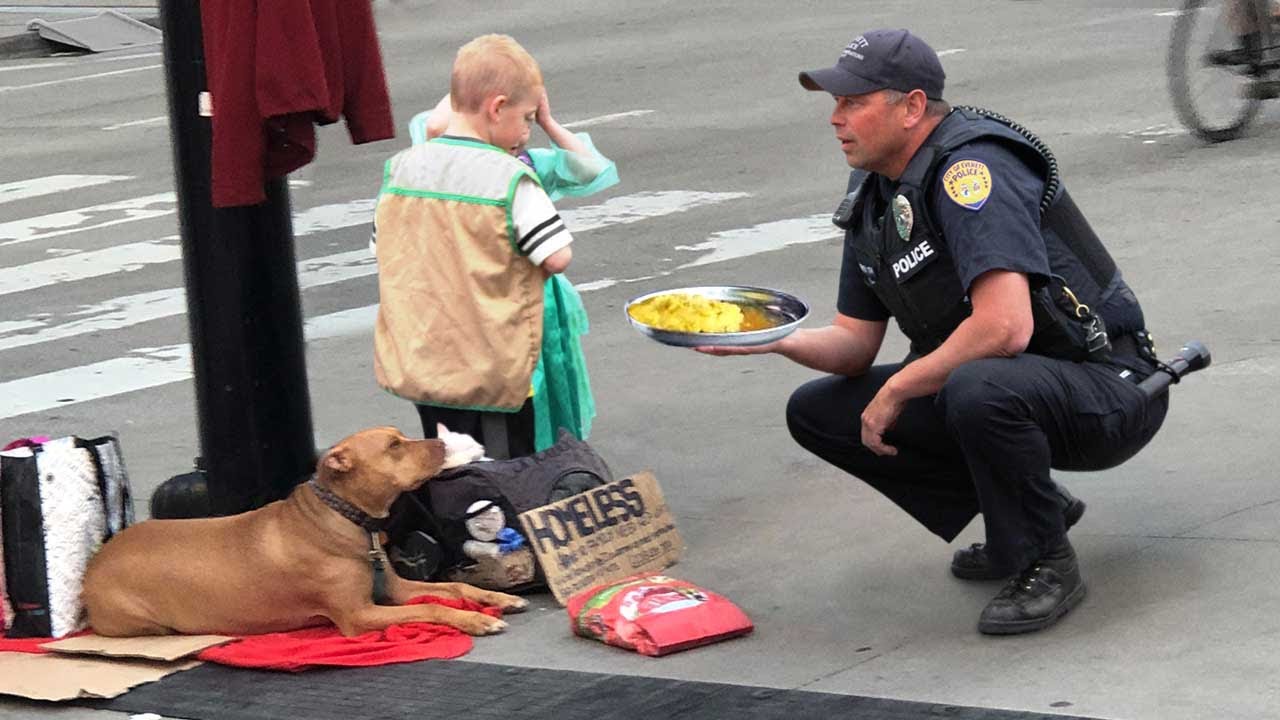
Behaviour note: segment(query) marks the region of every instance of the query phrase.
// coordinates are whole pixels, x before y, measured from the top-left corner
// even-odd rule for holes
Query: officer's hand
[[[892,456],[897,454],[897,449],[885,443],[883,437],[886,432],[891,429],[901,412],[904,401],[895,400],[891,394],[882,388],[863,411],[861,418],[861,438],[863,445],[876,454],[882,456]]]

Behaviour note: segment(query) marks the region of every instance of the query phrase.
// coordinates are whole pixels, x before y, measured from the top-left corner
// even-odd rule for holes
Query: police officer
[[[950,570],[959,578],[1009,580],[981,612],[980,632],[1007,635],[1038,630],[1053,624],[1083,598],[1086,589],[1066,530],[1084,513],[1084,505],[1051,480],[1050,469],[1095,470],[1116,466],[1139,451],[1157,433],[1167,410],[1168,394],[1149,400],[1135,384],[1154,370],[1154,357],[1140,304],[1061,182],[1053,155],[1033,134],[999,115],[943,102],[944,71],[936,54],[925,42],[906,30],[876,30],[859,35],[844,49],[834,66],[799,74],[803,88],[830,93],[836,105],[829,120],[853,174],[834,220],[846,230],[835,321],[829,327],[800,330],[777,342],[754,348],[698,348],[715,356],[774,352],[828,375],[797,388],[786,407],[789,430],[800,445],[872,486],[948,543],[980,512],[987,540],[955,552]],[[901,362],[874,364],[891,316],[910,341],[910,354]]]

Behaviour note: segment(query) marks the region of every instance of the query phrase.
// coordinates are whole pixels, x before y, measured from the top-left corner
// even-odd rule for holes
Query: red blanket
[[[466,654],[473,646],[471,637],[452,627],[427,623],[407,623],[349,638],[341,635],[336,627],[330,625],[280,633],[246,636],[237,641],[202,651],[197,657],[202,660],[241,667],[290,671],[299,671],[322,666],[358,667],[380,665],[429,659],[450,659]],[[425,596],[413,599],[409,604],[432,603],[501,617],[501,611],[497,608],[483,606],[469,601]],[[0,652],[20,652],[43,653],[38,645],[49,642],[51,638],[0,639]]]

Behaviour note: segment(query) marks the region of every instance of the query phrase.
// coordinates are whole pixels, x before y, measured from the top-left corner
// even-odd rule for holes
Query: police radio
[[[1208,349],[1202,342],[1193,340],[1186,343],[1175,356],[1167,361],[1156,361],[1157,370],[1139,383],[1137,387],[1145,393],[1149,398],[1153,398],[1166,391],[1170,385],[1179,382],[1183,376],[1209,366],[1211,362],[1211,357]]]
[[[860,191],[860,187],[848,193],[841,201],[839,205],[833,214],[832,223],[843,230],[849,230],[852,226],[853,213],[857,200]]]
[[[859,169],[853,169],[850,174],[846,195],[839,204],[832,217],[833,224],[846,231],[852,228],[854,213],[861,190],[870,177],[870,172]]]

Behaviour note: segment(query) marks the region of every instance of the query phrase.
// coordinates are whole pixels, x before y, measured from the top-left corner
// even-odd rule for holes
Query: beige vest
[[[375,375],[381,387],[401,397],[425,404],[463,409],[515,411],[525,402],[541,346],[544,272],[518,252],[511,207],[517,182],[523,176],[537,178],[523,162],[497,148],[480,142],[440,138],[399,153],[388,161],[376,209],[377,251],[380,303],[375,330]]]

